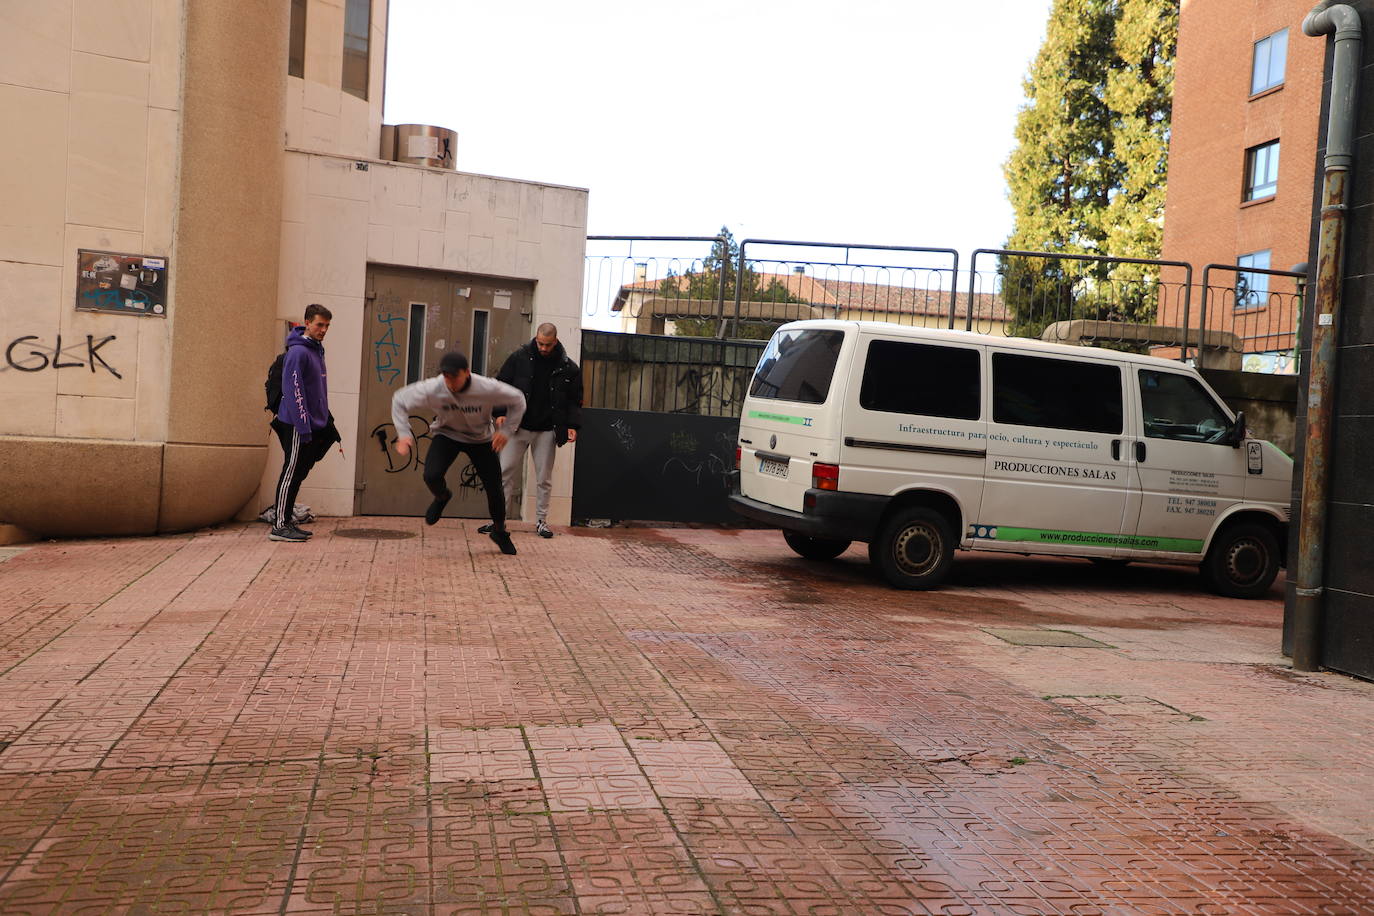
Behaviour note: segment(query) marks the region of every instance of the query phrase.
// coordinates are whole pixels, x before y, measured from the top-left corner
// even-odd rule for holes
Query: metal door
[[[475,373],[493,376],[508,353],[530,337],[532,283],[403,268],[369,266],[364,322],[360,404],[356,514],[422,516],[432,498],[422,481],[424,459],[428,451],[430,414],[410,416],[410,432],[418,446],[405,458],[395,451],[397,435],[391,421],[390,406],[393,393],[408,383],[437,375],[440,357],[451,348],[465,352]],[[455,495],[445,511],[445,517],[487,517],[486,497],[469,461],[460,455],[446,477]]]

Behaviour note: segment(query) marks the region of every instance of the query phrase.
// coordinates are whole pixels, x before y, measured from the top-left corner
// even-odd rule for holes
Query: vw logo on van
[[[777,437],[775,434],[770,436],[770,441],[769,446],[770,450],[772,449],[776,449],[777,443]]]

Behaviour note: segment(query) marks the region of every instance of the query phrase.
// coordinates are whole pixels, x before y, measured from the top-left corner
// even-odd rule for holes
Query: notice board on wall
[[[76,309],[81,310],[166,318],[167,311],[167,258],[80,249],[78,253],[78,275],[76,289]]]

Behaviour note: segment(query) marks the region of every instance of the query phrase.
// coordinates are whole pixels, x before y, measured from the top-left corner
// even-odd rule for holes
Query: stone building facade
[[[300,498],[322,514],[351,515],[359,510],[364,372],[375,351],[363,328],[372,273],[389,267],[441,285],[481,282],[524,291],[523,313],[508,323],[506,343],[542,319],[556,322],[576,356],[587,198],[585,190],[471,174],[383,159],[382,93],[388,0],[49,0],[5,5],[0,14],[0,106],[17,139],[0,149],[0,303],[0,448],[0,521],[43,535],[131,534],[188,530],[255,512],[277,471],[263,409],[262,380],[287,327],[313,301],[335,313],[328,341],[331,401],[346,447],[314,470]],[[570,507],[570,461],[562,461],[552,520],[566,520]]]

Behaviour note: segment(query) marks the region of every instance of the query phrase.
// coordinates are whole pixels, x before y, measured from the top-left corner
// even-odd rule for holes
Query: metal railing
[[[589,247],[603,250],[587,252],[584,276],[583,317],[617,325],[622,332],[667,334],[678,323],[719,321],[725,313],[729,273],[734,269],[728,258],[710,265],[712,252],[725,246],[726,239],[716,236],[588,236]],[[646,252],[644,245],[636,243],[653,243],[654,247]]]
[[[670,337],[587,330],[582,331],[581,362],[585,407],[729,417],[738,416],[765,342],[721,340],[704,337]]]
[[[1241,340],[1242,370],[1278,374],[1296,374],[1299,367],[1298,325],[1301,318],[1306,282],[1306,273],[1214,263],[1205,266],[1202,273],[1200,309],[1198,323],[1202,330],[1224,330],[1235,334]],[[1213,283],[1212,276],[1214,272],[1230,276],[1230,284]],[[1204,353],[1201,365],[1213,365]]]
[[[968,318],[965,330],[1059,341],[1134,348],[1172,346],[1182,352],[1187,346],[1193,268],[1186,262],[998,249],[978,249],[972,253],[969,274],[969,297],[983,290],[994,294],[998,312],[984,319]],[[1156,316],[1167,311],[1180,317],[1179,323],[1160,326]],[[993,268],[980,268],[980,259],[985,265],[989,257],[997,262]]]
[[[728,327],[722,323],[721,334],[753,324],[771,326],[800,317],[819,317],[877,320],[925,326],[953,327],[959,308],[957,286],[959,255],[955,249],[838,242],[819,242],[767,239],[744,239],[739,246],[737,276],[753,275],[756,282],[735,284],[734,310]],[[749,257],[750,246],[830,251],[829,258],[791,258],[780,252],[772,256]],[[878,262],[877,253],[885,255],[886,263]]]
[[[746,238],[733,252],[726,236],[590,236],[584,292],[585,328],[712,339],[766,339],[780,323],[805,318],[865,319],[1128,349],[1212,367],[1283,373],[1296,371],[1295,341],[1305,275],[1294,272],[1208,263],[1197,285],[1193,266],[1187,262],[999,249],[976,249],[964,274],[955,249]]]

